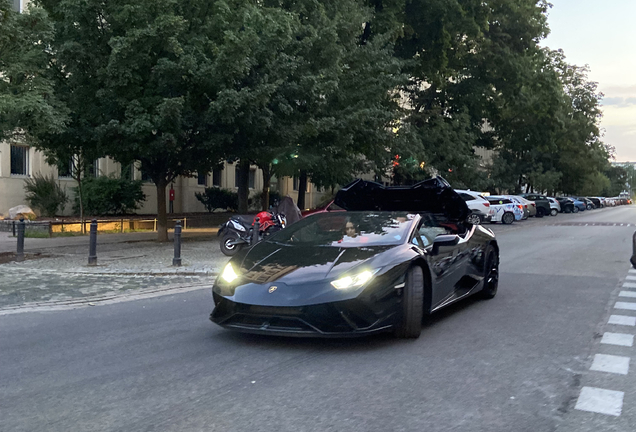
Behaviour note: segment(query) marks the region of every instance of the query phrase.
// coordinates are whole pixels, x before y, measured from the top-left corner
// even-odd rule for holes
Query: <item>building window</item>
[[[11,0],[13,9],[17,12],[22,12],[22,0]]]
[[[197,184],[201,186],[207,186],[207,173],[198,173],[197,180]]]
[[[221,187],[222,171],[223,170],[213,170],[212,175],[212,185],[217,187]]]
[[[299,177],[295,176],[293,178],[293,189],[294,191],[298,191],[299,189]]]
[[[250,189],[254,189],[255,188],[255,184],[256,170],[254,169],[250,169],[249,174],[249,187]]]
[[[99,159],[95,159],[88,167],[88,174],[93,177],[97,178],[100,174],[99,163]]]
[[[29,175],[29,147],[25,146],[11,145],[11,175],[22,175],[26,176]]]
[[[120,166],[120,178],[123,179],[130,180],[130,181],[134,180],[134,165],[132,162],[131,164],[123,165]]]
[[[65,162],[67,163],[60,163],[58,166],[58,177],[64,178],[68,178],[72,177],[73,172],[73,168],[74,162],[72,157]]]

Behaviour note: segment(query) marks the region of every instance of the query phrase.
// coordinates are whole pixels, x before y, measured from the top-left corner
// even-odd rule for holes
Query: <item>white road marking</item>
[[[632,310],[636,310],[636,303],[628,302],[616,302],[615,307],[617,309]]]
[[[608,324],[622,325],[631,326],[636,326],[636,317],[627,316],[619,315],[611,315],[609,319]]]
[[[606,344],[623,346],[632,347],[633,345],[634,335],[629,334],[617,333],[605,332],[602,338],[601,343]]]
[[[628,275],[627,277],[626,275],[626,280],[636,280],[636,276]]]
[[[625,297],[636,298],[636,292],[632,291],[620,291],[619,293],[619,297]]]
[[[636,273],[636,269],[632,269],[634,268],[630,269],[629,269],[628,273]]]
[[[616,416],[620,416],[622,409],[624,392],[603,389],[591,387],[583,387],[577,402],[575,409],[591,412]]]
[[[619,356],[600,354],[596,354],[593,362],[589,370],[596,371],[627,375],[629,370],[630,357]]]
[[[630,282],[625,282],[622,287],[625,288],[636,288],[636,283]]]

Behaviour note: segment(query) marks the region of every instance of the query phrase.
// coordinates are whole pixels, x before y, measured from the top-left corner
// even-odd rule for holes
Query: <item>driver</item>
[[[343,240],[345,240],[347,237],[351,238],[355,238],[359,235],[358,234],[356,227],[354,223],[350,221],[347,221],[345,225],[344,231],[345,231]]]

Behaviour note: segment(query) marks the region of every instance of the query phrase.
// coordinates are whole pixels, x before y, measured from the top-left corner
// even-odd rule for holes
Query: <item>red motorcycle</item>
[[[233,216],[219,228],[218,236],[222,236],[220,247],[222,253],[228,256],[234,255],[245,246],[249,246],[282,229],[288,224],[285,215],[271,211],[263,211],[254,216]],[[254,232],[256,224],[258,227],[258,233]]]

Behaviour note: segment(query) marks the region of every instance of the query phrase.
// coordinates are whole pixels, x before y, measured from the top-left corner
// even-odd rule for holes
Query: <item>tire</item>
[[[591,205],[587,205],[587,210],[592,210],[594,207]]]
[[[416,265],[410,268],[406,276],[405,286],[402,295],[402,316],[395,329],[395,336],[399,338],[418,338],[421,332],[423,313],[424,283],[423,269]]]
[[[227,256],[232,256],[239,252],[243,248],[243,244],[232,245],[228,245],[228,242],[237,240],[239,238],[236,234],[232,233],[226,233],[222,238],[220,246],[222,253]]]
[[[477,214],[472,214],[467,217],[467,222],[473,225],[480,225],[481,223],[481,217]]]
[[[581,210],[577,207],[579,206],[574,206],[572,211],[574,212],[572,213],[577,213]]]
[[[491,299],[496,296],[498,288],[498,274],[499,258],[497,253],[493,246],[489,245],[484,254],[483,287],[480,293],[482,299]]]
[[[558,212],[559,211],[555,208],[552,208],[550,212],[550,215],[553,216],[557,216]]]
[[[502,215],[502,223],[505,224],[511,224],[514,222],[515,218],[514,214],[509,212],[507,212]]]
[[[565,207],[564,209],[564,213],[568,214],[572,212],[572,209],[569,207]]]
[[[546,212],[544,208],[542,207],[537,207],[537,212],[535,217],[537,218],[541,218],[545,216],[546,214]]]

